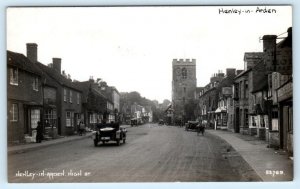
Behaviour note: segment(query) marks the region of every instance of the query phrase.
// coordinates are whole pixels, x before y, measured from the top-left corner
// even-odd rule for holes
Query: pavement
[[[253,136],[238,134],[240,133],[233,133],[229,131],[215,130],[207,130],[207,132],[217,136],[221,138],[231,145],[243,158],[255,171],[261,178],[264,181],[272,182],[273,181],[293,181],[293,161],[284,150],[276,150],[272,148],[268,148],[268,143]]]
[[[50,140],[44,140],[40,143],[29,143],[12,146],[7,147],[7,152],[9,155],[13,154],[17,154],[24,153],[28,151],[30,151],[46,147],[53,145],[64,143],[72,141],[84,139],[92,136],[92,132],[88,132],[84,135],[80,136],[78,135],[66,136]],[[126,128],[130,127],[130,125],[121,125],[121,126]]]

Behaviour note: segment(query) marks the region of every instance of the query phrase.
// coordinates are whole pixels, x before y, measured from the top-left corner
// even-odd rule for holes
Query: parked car
[[[121,141],[123,141],[124,144],[126,141],[126,136],[127,130],[119,125],[119,123],[111,123],[107,124],[98,124],[96,128],[96,131],[93,131],[92,136],[94,142],[94,146],[97,146],[99,142],[102,142],[104,144],[107,142],[111,141],[115,141],[118,146],[119,146]]]
[[[162,119],[160,119],[158,124],[160,125],[164,125],[164,120]]]
[[[138,124],[138,120],[136,118],[132,118],[134,119],[131,119],[130,125],[133,126],[137,126]]]
[[[199,123],[198,121],[188,121],[185,125],[185,130],[188,130],[186,131],[191,130],[196,131],[196,128]]]

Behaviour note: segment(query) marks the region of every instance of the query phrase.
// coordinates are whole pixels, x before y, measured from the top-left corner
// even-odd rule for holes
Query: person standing
[[[43,138],[43,134],[42,131],[43,133],[42,129],[42,125],[40,121],[38,121],[37,124],[36,132],[37,130],[36,139],[36,143],[41,143]]]
[[[84,132],[85,134],[85,125],[82,120],[81,122],[80,120],[79,127],[79,134],[81,137]]]

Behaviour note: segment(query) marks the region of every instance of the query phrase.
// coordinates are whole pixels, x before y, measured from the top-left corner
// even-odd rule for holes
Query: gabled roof
[[[31,73],[41,76],[42,75],[42,71],[33,63],[25,56],[23,54],[17,53],[11,51],[7,51],[7,64],[8,66],[12,66],[17,67],[17,68],[28,72]]]
[[[61,85],[64,86],[74,89],[78,91],[81,91],[79,87],[74,83],[70,80],[66,78],[57,71],[52,68],[45,65],[41,63],[38,62],[34,64],[38,65],[37,66],[51,78]]]

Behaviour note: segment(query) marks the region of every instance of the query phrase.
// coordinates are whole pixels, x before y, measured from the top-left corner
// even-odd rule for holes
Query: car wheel
[[[94,140],[94,146],[96,147],[98,144],[98,142],[95,138]]]

